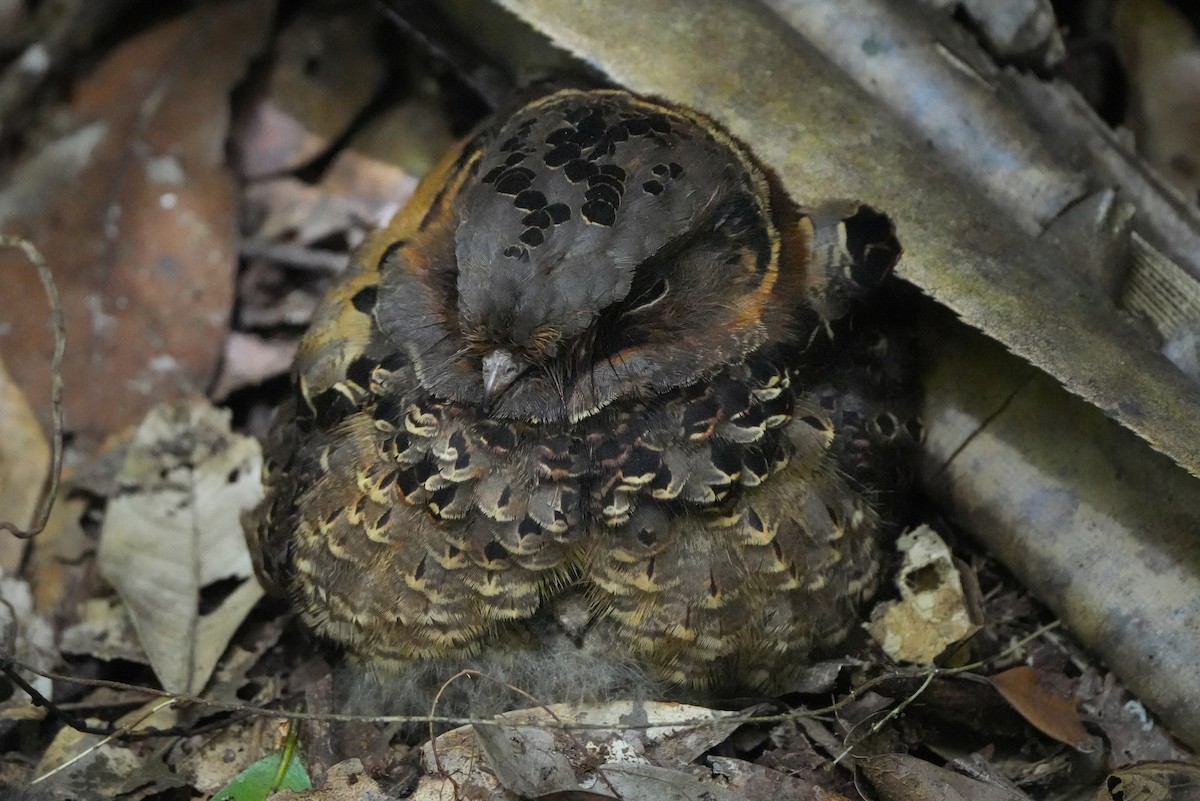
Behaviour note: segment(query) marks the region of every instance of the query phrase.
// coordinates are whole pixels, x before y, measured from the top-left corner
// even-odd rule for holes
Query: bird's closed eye
[[[669,294],[670,288],[670,282],[666,277],[662,277],[652,285],[631,299],[625,311],[627,314],[641,312],[654,306]]]

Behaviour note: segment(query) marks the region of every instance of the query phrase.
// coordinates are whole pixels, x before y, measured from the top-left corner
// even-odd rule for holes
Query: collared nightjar
[[[359,249],[352,270],[326,298],[298,353],[294,395],[279,412],[266,450],[267,497],[247,530],[263,583],[290,594],[304,621],[363,661],[383,669],[477,654],[568,590],[586,597],[593,621],[608,628],[610,641],[669,682],[698,688],[720,682],[767,688],[859,623],[860,605],[877,585],[882,518],[876,499],[891,491],[914,430],[906,403],[892,397],[910,379],[889,367],[888,344],[864,316],[851,327],[844,314],[890,273],[901,252],[888,217],[859,202],[797,206],[742,145],[701,114],[614,90],[563,90],[484,125],[430,175],[398,218]]]

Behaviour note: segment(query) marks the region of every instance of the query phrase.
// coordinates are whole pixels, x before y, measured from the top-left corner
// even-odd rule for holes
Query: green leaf
[[[305,767],[299,755],[294,755],[288,765],[281,782],[277,788],[271,787],[279,770],[282,752],[275,752],[253,763],[213,796],[213,801],[264,801],[274,789],[307,790],[313,787]]]

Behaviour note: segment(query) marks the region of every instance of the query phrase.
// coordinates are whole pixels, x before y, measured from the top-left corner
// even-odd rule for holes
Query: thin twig
[[[30,786],[37,784],[63,770],[103,746],[122,735],[129,732],[159,711],[176,703],[173,699],[166,699],[127,725],[123,726],[73,757],[56,767],[32,780]]]
[[[509,683],[501,681],[480,671],[468,668],[463,670],[446,680],[439,689],[431,705],[430,718],[436,713],[436,708],[447,688],[456,680],[466,677],[473,677],[487,681],[509,690],[525,698],[548,715],[560,729],[567,733],[581,752],[586,752],[586,747],[570,734],[570,725],[563,722],[559,717],[547,704],[523,689]],[[433,725],[430,723],[430,747],[435,767],[438,773],[449,780],[454,787],[457,798],[458,784],[442,767],[437,749],[437,739],[434,735]],[[600,779],[616,798],[621,798],[620,794],[598,765],[597,774]],[[534,721],[528,725],[536,726],[538,722]],[[511,727],[511,722],[503,722]]]
[[[34,245],[24,238],[10,235],[0,235],[0,248],[19,248],[34,266],[40,279],[50,305],[55,341],[51,370],[52,448],[52,461],[31,527],[26,531],[17,523],[0,520],[0,530],[7,530],[19,538],[26,539],[35,536],[45,528],[58,491],[63,459],[63,434],[64,428],[62,396],[63,392],[62,366],[66,344],[65,319],[55,282],[44,258]]]
[[[495,726],[512,726],[511,721],[495,718],[480,718],[449,716],[369,716],[334,713],[307,713],[262,706],[217,701],[187,694],[175,693],[108,680],[85,679],[38,669],[10,658],[8,663],[23,670],[52,680],[69,682],[77,685],[136,692],[224,711],[306,721],[350,723],[369,722],[407,724],[429,724]],[[794,710],[770,715],[731,715],[718,718],[707,717],[670,722],[672,728],[735,724],[784,723],[806,718],[811,719],[837,711],[859,699],[863,693],[886,682],[901,678],[925,677],[932,672],[935,678],[957,675],[971,671],[1016,652],[1029,642],[1060,626],[1059,620],[1038,629],[992,657],[959,667],[942,669],[896,670],[868,681],[853,690],[844,698],[823,708]],[[612,730],[611,724],[546,721],[536,725],[554,725],[568,731]],[[621,728],[630,730],[660,728],[664,723],[622,723]]]
[[[1003,651],[983,660],[953,668],[933,668],[926,671],[924,680],[918,689],[907,697],[876,722],[867,733],[854,744],[849,745],[834,759],[832,764],[837,765],[852,752],[857,743],[878,732],[889,721],[897,717],[912,703],[920,697],[936,678],[957,675],[977,669],[989,662],[1017,652],[1028,643],[1061,625],[1061,621],[1056,620],[1039,628],[1030,634],[1014,643]],[[850,697],[857,697],[872,683],[868,682],[854,691]]]
[[[899,716],[904,709],[918,698],[929,686],[937,675],[936,671],[930,670],[927,675],[925,680],[917,690],[894,707],[874,724],[865,736],[860,738],[858,742],[876,733],[889,721]],[[857,743],[846,747],[833,761],[834,766],[838,764],[851,753]]]

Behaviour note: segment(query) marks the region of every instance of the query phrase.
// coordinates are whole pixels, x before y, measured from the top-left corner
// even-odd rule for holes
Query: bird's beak
[[[514,355],[511,351],[504,349],[497,349],[485,355],[482,361],[482,375],[485,401],[490,404],[502,395],[528,366],[524,359]]]

